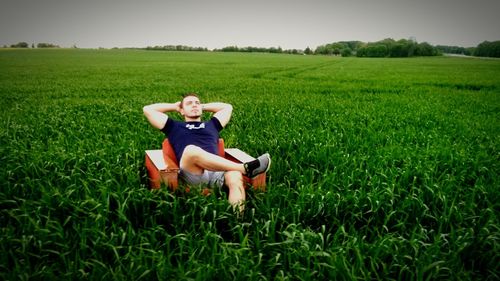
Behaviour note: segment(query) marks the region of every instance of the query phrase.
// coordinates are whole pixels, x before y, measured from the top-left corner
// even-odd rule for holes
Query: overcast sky
[[[418,42],[428,42],[434,45],[456,45],[464,47],[475,46],[485,40],[493,41],[500,40],[500,0],[352,0],[348,1],[322,0],[150,0],[1,0],[0,11],[0,45],[9,45],[24,41],[30,43],[51,43],[65,47],[77,46],[82,48],[141,47],[160,45],[184,45],[196,47],[219,48],[232,45],[240,46],[275,47],[303,49],[338,41],[357,40],[371,42],[389,38],[398,39],[415,37]]]

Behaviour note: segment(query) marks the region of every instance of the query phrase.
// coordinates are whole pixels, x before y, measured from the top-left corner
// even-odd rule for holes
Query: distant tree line
[[[362,47],[364,43],[360,41],[339,41],[341,42],[337,42],[319,46],[315,49],[314,54],[327,55],[334,55],[338,56],[339,55],[344,56],[344,57],[353,55],[356,51],[357,50]]]
[[[481,43],[476,47],[467,48],[456,46],[451,46],[441,45],[433,46],[426,42],[418,43],[414,40],[410,40],[402,39],[397,41],[393,39],[389,38],[380,41],[367,43],[360,41],[341,41],[318,46],[313,52],[308,46],[305,50],[297,49],[290,49],[284,50],[280,47],[272,47],[268,48],[251,46],[245,47],[229,46],[212,50],[218,52],[247,52],[280,53],[306,55],[331,55],[347,57],[349,56],[366,57],[402,57],[425,56],[435,56],[443,54],[443,53],[485,57],[500,57],[500,41],[485,41]],[[167,45],[163,46],[158,46],[142,48],[133,48],[136,49],[171,51],[210,51],[205,47],[194,47],[182,45]],[[21,42],[8,46],[4,44],[3,48],[29,48],[31,46],[27,42]],[[58,45],[47,43],[37,43],[36,48],[60,48]],[[30,48],[35,48],[34,42]],[[77,48],[75,44],[71,48]]]
[[[37,48],[60,48],[60,46],[54,44],[48,43],[38,43],[37,46]]]
[[[305,51],[298,49],[288,49],[284,50],[280,47],[272,47],[268,48],[262,47],[254,47],[250,46],[244,47],[231,46],[227,46],[220,49],[215,49],[212,51],[221,52],[243,52],[250,53],[254,52],[267,53],[276,53],[297,54],[303,54],[306,52]],[[311,50],[308,47],[307,49]]]
[[[167,45],[163,46],[155,46],[153,47],[149,46],[144,49],[148,50],[152,50],[167,51],[208,51],[208,49],[207,48],[199,47],[193,47],[181,45]]]
[[[246,47],[228,46],[221,49],[216,49],[213,51],[228,52],[255,52],[278,53],[298,54],[331,55],[341,56],[345,57],[349,56],[368,57],[401,57],[424,56],[435,56],[441,54],[437,48],[425,42],[421,43],[418,43],[412,40],[407,40],[403,39],[396,41],[392,39],[386,39],[376,42],[367,43],[359,41],[342,41],[319,46],[313,51],[308,47],[304,50],[297,49],[287,50],[282,50],[279,46],[278,48]]]
[[[5,45],[2,47],[6,48],[10,47],[11,48],[28,48],[30,47],[28,43],[26,42],[18,42],[18,43],[7,46]],[[54,44],[48,43],[38,43],[36,46],[38,48],[60,48],[60,46]],[[35,48],[34,42],[31,45],[31,48]]]
[[[359,41],[344,41],[318,46],[313,54],[332,55],[367,57],[402,57],[425,56],[433,56],[442,55],[443,53],[464,55],[468,56],[491,57],[500,57],[500,41],[492,41],[494,42],[485,41],[481,43],[476,47],[471,47],[467,48],[455,46],[449,46],[441,45],[433,46],[426,42],[418,43],[416,41],[403,39],[396,41],[390,38],[379,41],[367,43]]]
[[[403,39],[396,41],[393,39],[388,38],[380,41],[366,43],[359,41],[344,41],[318,46],[315,51],[315,54],[348,56],[367,57],[402,57],[425,56],[435,56],[440,54],[439,50],[426,42],[418,43],[416,41]]]
[[[495,41],[491,42],[487,41],[484,41],[477,46],[474,51],[474,55],[476,56],[485,57],[500,57],[500,41]]]
[[[439,50],[444,53],[470,56],[487,57],[500,57],[500,41],[495,41],[491,42],[489,41],[485,41],[481,43],[476,47],[471,47],[467,48],[455,46],[445,46],[439,45],[435,47]]]
[[[10,45],[10,48],[29,48],[29,44],[25,42],[18,42],[20,43]],[[4,45],[4,48],[8,48],[9,46]]]
[[[475,48],[473,47],[466,48],[457,46],[451,46],[441,45],[437,45],[436,47],[441,53],[452,54],[464,55],[469,56],[473,55],[474,51]]]

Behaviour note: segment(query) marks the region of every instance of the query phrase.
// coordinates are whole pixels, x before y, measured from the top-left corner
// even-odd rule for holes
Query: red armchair
[[[174,152],[167,138],[162,143],[162,150],[146,150],[145,163],[149,179],[149,186],[153,189],[159,189],[162,183],[168,186],[171,190],[175,191],[179,185],[178,177],[179,171],[178,163]],[[229,160],[239,163],[247,162],[255,159],[255,158],[236,148],[224,148],[224,141],[221,137],[218,144],[219,155]],[[253,186],[254,189],[265,191],[266,183],[266,173],[263,173],[252,179],[244,176],[245,186]]]

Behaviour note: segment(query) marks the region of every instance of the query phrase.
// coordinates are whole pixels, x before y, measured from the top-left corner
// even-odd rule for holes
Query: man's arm
[[[216,117],[219,121],[221,123],[222,127],[225,127],[227,123],[228,123],[230,119],[232,114],[233,108],[231,104],[216,102],[215,103],[211,103],[205,104],[202,105],[203,110],[210,112],[215,112],[214,117]]]
[[[148,120],[155,128],[162,129],[165,125],[169,117],[164,113],[167,112],[177,111],[181,110],[179,109],[180,102],[175,103],[159,103],[148,105],[143,107],[143,111]]]

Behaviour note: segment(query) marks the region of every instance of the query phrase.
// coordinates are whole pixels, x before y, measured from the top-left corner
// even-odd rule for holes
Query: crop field
[[[372,280],[403,280],[468,279],[499,280],[500,272],[500,60],[444,57],[393,59],[370,59],[317,56],[197,52],[170,52],[131,50],[26,50],[0,49],[0,280]],[[235,216],[222,190],[203,197],[198,191],[174,193],[165,188],[153,192],[148,188],[144,164],[144,150],[160,148],[164,135],[149,124],[141,111],[144,105],[159,102],[176,102],[184,92],[198,92],[203,102],[222,101],[234,105],[233,119],[222,132],[227,147],[237,147],[255,156],[269,151],[273,160],[266,192],[248,190],[245,215]]]

